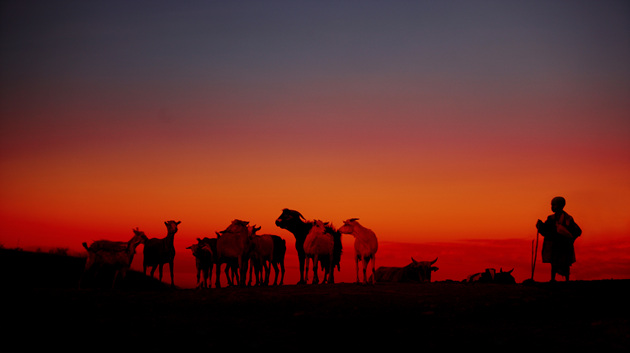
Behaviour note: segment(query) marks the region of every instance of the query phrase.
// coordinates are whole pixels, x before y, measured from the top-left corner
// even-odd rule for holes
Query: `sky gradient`
[[[585,231],[577,243],[576,279],[630,277],[630,256],[627,251],[630,233],[630,8],[628,1],[329,1],[225,1],[90,1],[3,1],[0,15],[0,243],[5,247],[66,247],[80,251],[82,242],[100,239],[127,240],[136,226],[152,237],[165,237],[164,220],[182,220],[176,241],[179,256],[193,258],[185,249],[197,237],[212,236],[237,217],[262,226],[262,232],[283,235],[294,254],[293,236],[272,223],[285,207],[299,210],[309,219],[323,219],[339,225],[345,219],[358,216],[363,225],[374,230],[381,242],[412,245],[385,247],[396,254],[380,265],[406,265],[410,256],[426,260],[455,251],[462,255],[450,259],[453,280],[488,267],[518,267],[517,280],[529,277],[530,241],[536,237],[535,222],[550,214],[550,199],[561,194],[568,200],[566,210]],[[480,251],[469,244],[511,244],[504,265],[466,257]],[[606,269],[596,273],[580,262],[582,257]],[[352,254],[351,239],[344,239],[345,254]],[[450,267],[441,257],[441,270]]]

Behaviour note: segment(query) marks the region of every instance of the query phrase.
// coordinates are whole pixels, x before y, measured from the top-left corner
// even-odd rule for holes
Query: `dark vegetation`
[[[242,350],[267,347],[273,351],[417,351],[458,348],[526,352],[626,351],[630,345],[630,310],[626,304],[630,287],[630,280],[575,281],[567,283],[495,284],[449,282],[361,285],[352,284],[316,285],[288,285],[275,287],[229,288],[199,290],[171,288],[131,270],[122,286],[112,290],[110,284],[84,289],[77,289],[85,258],[0,249],[0,272],[2,280],[1,351],[61,350],[66,351],[166,351],[172,347],[180,351],[199,349],[210,351],[217,348]]]

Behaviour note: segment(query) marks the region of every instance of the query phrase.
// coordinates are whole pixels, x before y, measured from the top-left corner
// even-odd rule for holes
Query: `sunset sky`
[[[137,226],[151,237],[165,237],[164,220],[181,220],[176,239],[176,269],[189,274],[194,262],[186,246],[227,226],[235,217],[262,226],[261,232],[282,235],[288,242],[287,278],[297,278],[293,235],[273,225],[284,207],[299,210],[307,219],[322,219],[340,226],[345,218],[358,217],[363,225],[374,230],[381,244],[377,265],[403,266],[415,260],[440,258],[434,279],[460,280],[487,267],[513,268],[519,281],[530,277],[531,242],[536,236],[535,222],[551,213],[549,200],[561,194],[568,200],[566,208],[585,232],[576,242],[577,262],[572,269],[575,279],[630,278],[630,2],[621,1],[106,1],[2,1],[0,13],[0,244],[6,248],[65,247],[80,252],[81,242],[101,239],[128,240]],[[352,238],[345,236],[343,279],[354,280]],[[537,264],[537,280],[549,280],[549,264]]]

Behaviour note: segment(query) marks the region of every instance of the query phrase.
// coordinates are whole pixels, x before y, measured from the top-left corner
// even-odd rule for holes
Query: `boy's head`
[[[566,200],[562,197],[558,196],[559,197],[554,197],[551,202],[551,206],[552,212],[557,213],[562,211],[566,204]]]

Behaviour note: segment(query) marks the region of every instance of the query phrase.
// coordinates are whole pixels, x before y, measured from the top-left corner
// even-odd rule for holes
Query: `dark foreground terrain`
[[[175,347],[178,351],[194,350],[212,352],[216,349],[270,349],[274,351],[316,351],[389,352],[393,350],[418,351],[459,348],[470,349],[488,348],[492,351],[545,352],[614,351],[627,352],[630,345],[630,310],[626,304],[630,293],[630,280],[615,280],[499,285],[446,282],[419,284],[380,284],[369,286],[342,283],[333,285],[291,285],[279,287],[229,288],[203,290],[173,289],[159,285],[147,285],[141,274],[132,273],[122,288],[113,290],[100,288],[78,289],[74,286],[54,286],[34,273],[28,273],[29,282],[13,275],[12,283],[5,281],[1,287],[2,303],[0,351],[72,350],[165,351]],[[0,273],[6,279],[6,266]]]

